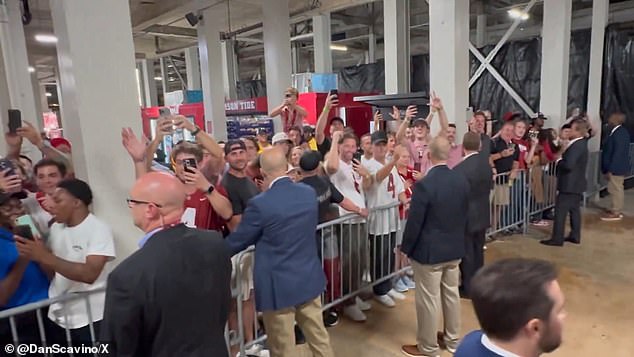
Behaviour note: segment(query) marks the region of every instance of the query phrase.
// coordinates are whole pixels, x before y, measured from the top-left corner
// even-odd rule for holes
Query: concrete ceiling
[[[187,13],[212,8],[228,15],[221,20],[226,36],[232,38],[248,38],[237,42],[239,70],[242,80],[262,74],[263,62],[263,45],[256,40],[261,39],[262,6],[267,0],[129,0],[135,47],[137,57],[152,58],[173,54],[175,68],[185,78],[182,48],[196,45],[196,31],[184,18]],[[332,31],[335,41],[348,47],[348,52],[333,52],[333,65],[335,69],[357,64],[364,63],[370,28],[377,34],[377,58],[382,58],[382,38],[383,28],[382,1],[362,0],[289,0],[289,13],[291,17],[291,36],[312,32],[311,16],[321,12],[331,12]],[[56,63],[55,47],[34,42],[33,37],[36,33],[53,33],[49,2],[54,0],[28,0],[33,14],[33,21],[25,29],[30,60],[36,67],[40,81],[51,81]],[[529,0],[471,0],[471,27],[475,29],[475,14],[486,14],[490,42],[495,42],[509,26],[510,20],[507,14],[508,9],[526,4]],[[412,54],[426,53],[428,45],[428,6],[426,0],[410,0],[411,50]],[[299,49],[299,72],[312,68],[312,38],[294,42]],[[521,28],[540,28],[542,7],[540,3],[531,12],[531,19],[525,22]],[[573,0],[574,11],[588,11],[592,5],[592,0]],[[625,2],[634,5],[634,0],[612,0],[611,3]]]

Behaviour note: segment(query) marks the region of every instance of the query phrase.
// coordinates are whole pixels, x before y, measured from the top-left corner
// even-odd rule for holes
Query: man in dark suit
[[[450,142],[444,137],[436,137],[429,146],[430,159],[433,165],[428,171],[424,179],[417,182],[414,186],[408,221],[405,228],[401,250],[409,257],[412,264],[417,289],[416,304],[418,331],[416,345],[404,345],[401,352],[409,356],[436,356],[440,354],[436,331],[440,313],[444,310],[444,340],[449,352],[455,351],[460,335],[459,263],[465,254],[465,234],[468,209],[469,183],[462,173],[450,170],[445,163],[449,156]],[[442,311],[437,301],[442,298]]]
[[[614,113],[608,119],[611,129],[603,146],[601,162],[602,172],[608,178],[608,189],[611,199],[611,207],[605,214],[601,216],[601,220],[606,221],[619,221],[623,219],[622,211],[624,204],[624,178],[630,171],[630,137],[628,131],[623,125],[626,116],[622,113]]]
[[[125,260],[110,274],[108,281],[101,341],[109,344],[109,352],[114,356],[228,356],[224,334],[231,299],[230,284],[231,270],[230,255],[219,232],[191,229],[180,223],[184,209],[185,189],[182,183],[174,176],[164,173],[149,173],[139,178],[130,193],[128,203],[136,226],[142,229],[146,234],[139,243],[140,249]]]
[[[480,152],[480,137],[475,133],[469,132],[464,135],[462,143],[465,156],[462,162],[453,169],[461,173],[467,178],[470,188],[468,200],[468,210],[465,237],[465,255],[460,264],[462,286],[461,287],[461,295],[467,297],[469,292],[471,279],[484,263],[484,248],[486,231],[490,226],[490,193],[493,188],[493,174],[491,166],[483,162]]]
[[[293,183],[287,175],[288,165],[284,153],[278,149],[264,151],[260,158],[261,171],[265,181],[263,185],[267,190],[251,199],[235,232],[228,236],[226,242],[232,254],[236,254],[255,244],[254,286],[257,310],[263,312],[263,318],[268,338],[268,346],[273,357],[289,357],[297,355],[293,328],[296,320],[304,334],[314,356],[318,357],[333,356],[328,334],[325,329],[322,318],[320,294],[325,290],[326,281],[315,243],[315,234],[318,221],[318,202],[315,190],[305,184]]]
[[[551,239],[547,240],[541,240],[541,244],[552,246],[563,246],[564,240],[576,244],[580,244],[581,224],[581,216],[580,207],[586,186],[586,169],[588,158],[587,135],[589,126],[588,122],[583,119],[576,119],[571,122],[571,132],[570,140],[561,157],[556,163],[557,189],[557,195],[555,205],[555,216]],[[570,220],[571,232],[569,236],[564,239],[565,219],[570,212]]]

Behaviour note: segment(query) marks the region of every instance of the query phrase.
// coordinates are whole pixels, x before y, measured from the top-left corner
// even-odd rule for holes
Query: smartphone
[[[161,107],[160,109],[159,107],[159,113],[160,117],[167,117],[171,115],[171,112],[169,108],[165,107]]]
[[[196,162],[195,159],[184,159],[183,162],[185,171],[190,173],[194,173],[194,171],[189,168],[197,168]]]
[[[18,128],[22,127],[21,113],[20,110],[14,109],[9,109],[8,112],[9,122],[8,120],[9,132],[12,134],[16,134]]]
[[[15,166],[11,160],[4,158],[0,160],[0,172],[2,172],[8,169],[10,170],[6,173],[6,177],[12,176],[16,175]]]
[[[14,234],[23,238],[31,240],[34,240],[34,236],[30,226],[26,225],[19,225],[14,227]]]
[[[16,227],[23,226],[27,226],[30,230],[32,236],[41,236],[39,231],[35,223],[31,217],[30,215],[23,215],[19,217],[15,220]],[[22,234],[17,234],[20,235]],[[26,238],[28,237],[23,237]]]
[[[329,95],[335,95],[336,97],[334,101],[334,103],[338,103],[339,102],[338,95],[338,91],[337,89],[333,89],[329,91]]]
[[[532,138],[537,138],[539,133],[536,131],[531,130],[530,132],[529,130],[529,138],[534,139]]]
[[[508,147],[510,149],[515,150],[516,146],[516,144],[514,143],[510,143]]]
[[[358,151],[353,154],[353,159],[359,162],[360,164],[361,162],[362,156],[362,152]]]

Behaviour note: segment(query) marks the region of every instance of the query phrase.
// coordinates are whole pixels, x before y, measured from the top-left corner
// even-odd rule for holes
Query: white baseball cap
[[[281,132],[275,134],[272,139],[272,144],[274,145],[279,142],[286,141],[290,141],[289,137],[288,136],[285,132]]]

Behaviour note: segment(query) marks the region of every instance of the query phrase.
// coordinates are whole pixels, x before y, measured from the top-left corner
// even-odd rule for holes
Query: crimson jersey
[[[206,192],[200,191],[195,191],[194,193],[188,196],[185,202],[185,211],[183,214],[181,221],[189,227],[194,228],[221,231],[222,233],[226,221],[216,213],[207,197]],[[226,192],[222,186],[218,185],[215,189],[216,191],[225,197],[227,197]]]
[[[412,197],[412,188],[416,181],[413,175],[414,171],[412,167],[407,167],[405,174],[398,170],[400,176],[404,183],[405,190],[405,194],[408,199]],[[400,218],[403,219],[407,218],[408,210],[406,212],[403,203],[399,207]]]

